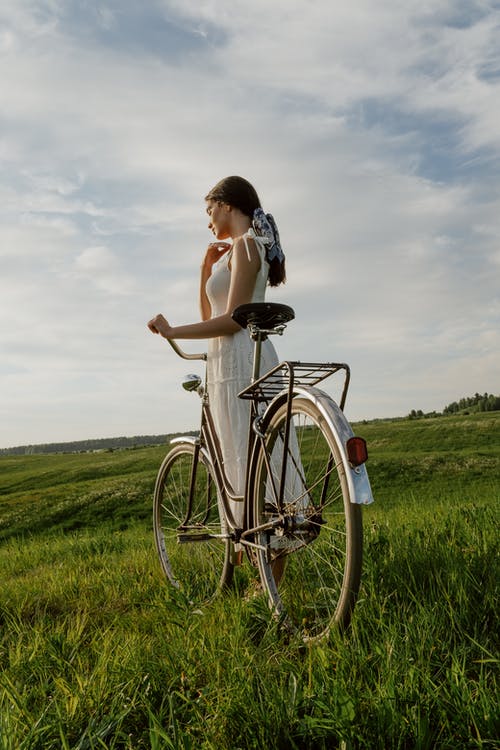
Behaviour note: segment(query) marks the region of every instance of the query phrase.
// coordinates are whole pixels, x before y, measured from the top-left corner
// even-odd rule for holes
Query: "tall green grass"
[[[357,426],[370,448],[369,470],[377,503],[364,510],[365,556],[362,589],[349,632],[332,634],[328,641],[311,647],[284,636],[270,617],[264,597],[245,598],[236,591],[195,612],[164,580],[154,554],[150,517],[151,491],[163,450],[153,449],[75,456],[32,456],[0,459],[0,750],[73,748],[346,748],[492,748],[497,746],[498,566],[497,520],[500,495],[500,415],[472,415],[467,418],[372,423]],[[247,570],[240,569],[239,582],[245,581]]]

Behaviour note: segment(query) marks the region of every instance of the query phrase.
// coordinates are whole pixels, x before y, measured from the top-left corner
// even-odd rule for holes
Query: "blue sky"
[[[287,257],[289,282],[268,297],[294,306],[297,317],[276,345],[284,358],[350,362],[353,379],[346,412],[351,419],[406,415],[411,409],[438,410],[457,398],[477,392],[500,392],[500,217],[498,172],[500,149],[500,3],[486,0],[336,0],[253,0],[153,0],[149,2],[110,1],[4,0],[0,9],[0,446],[123,435],[152,434],[196,428],[199,403],[178,386],[184,373],[197,367],[176,359],[166,343],[148,333],[145,321],[161,310],[173,324],[197,320],[198,265],[209,239],[202,196],[225,174],[242,174],[255,184],[266,209],[276,216]]]

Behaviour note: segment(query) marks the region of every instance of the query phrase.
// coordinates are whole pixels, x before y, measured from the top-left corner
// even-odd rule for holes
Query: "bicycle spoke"
[[[210,474],[210,469],[200,457],[197,462],[192,494],[190,495],[193,462],[195,458],[194,446],[187,444],[177,446],[169,453],[160,470],[155,490],[154,511],[154,524],[156,544],[162,566],[169,581],[184,592],[190,601],[198,605],[212,598],[221,587],[229,585],[232,575],[232,565],[230,561],[230,541],[225,524],[220,522],[216,485]]]
[[[266,440],[256,460],[253,494],[254,521],[257,526],[273,516],[277,518],[276,530],[261,532],[259,541],[264,549],[258,553],[259,569],[277,612],[285,612],[289,620],[299,626],[305,638],[318,638],[326,634],[332,622],[347,623],[353,605],[359,579],[361,528],[358,508],[351,504],[341,456],[333,432],[334,427],[308,398],[296,398],[292,404],[292,421],[290,426],[285,485],[283,491],[283,505],[278,509],[277,498],[269,495],[270,471],[278,488],[280,483],[287,412],[286,405],[277,408],[266,426]]]

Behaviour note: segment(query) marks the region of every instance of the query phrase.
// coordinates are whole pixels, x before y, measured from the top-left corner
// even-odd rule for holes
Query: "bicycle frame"
[[[346,363],[317,363],[283,362],[259,378],[260,357],[262,341],[267,335],[281,331],[254,331],[254,365],[250,384],[238,396],[250,401],[249,412],[247,467],[244,496],[236,495],[224,469],[222,452],[211,413],[208,395],[206,371],[202,393],[202,412],[199,438],[181,437],[173,439],[171,443],[191,442],[196,448],[193,470],[196,465],[198,451],[202,451],[213,468],[220,500],[235,545],[255,546],[251,536],[280,522],[274,521],[262,526],[250,528],[250,517],[248,505],[251,482],[249,471],[253,454],[261,445],[265,448],[264,436],[260,430],[260,425],[266,409],[280,401],[287,401],[287,409],[282,452],[284,458],[289,452],[291,414],[293,397],[302,391],[303,386],[307,386],[308,393],[312,392],[311,386],[340,371],[344,371],[344,382],[337,414],[337,419],[341,434],[346,434],[347,422],[343,416],[343,412],[350,380],[350,369]],[[354,496],[364,496],[359,502],[369,502],[364,477],[366,473],[363,467],[350,481]],[[283,459],[278,487],[272,486],[280,508],[283,503],[288,461]],[[241,528],[236,524],[229,500],[244,502],[244,524]],[[168,340],[174,350],[182,359],[207,361],[207,353],[189,354],[183,351],[175,341]],[[190,486],[190,509],[194,478],[192,476]],[[269,456],[264,448],[265,460],[269,468]],[[265,411],[259,411],[259,404],[265,404]],[[189,541],[188,536],[183,534],[183,541]]]
[[[207,374],[205,369],[205,380],[201,395],[202,401],[202,411],[199,437],[185,436],[172,439],[172,444],[190,442],[195,446],[195,455],[193,467],[193,473],[196,466],[199,451],[202,450],[213,468],[226,520],[230,528],[233,539],[236,545],[240,540],[244,527],[240,527],[236,524],[229,500],[240,501],[245,504],[243,518],[247,519],[248,475],[245,484],[245,493],[243,497],[235,493],[225,471],[220,443],[215,428],[209,402],[207,383]],[[255,420],[259,417],[256,399],[252,399],[249,408],[248,446],[247,457],[247,466],[249,466],[255,443],[258,439],[258,432],[255,428]],[[173,340],[169,340],[169,344],[180,357],[187,360],[200,360],[206,362],[207,358],[207,353],[188,354]],[[253,371],[251,383],[258,381],[262,338],[258,336],[255,342]],[[187,523],[191,507],[194,482],[194,475],[190,481],[190,496],[188,504],[188,513],[184,523]],[[188,541],[187,535],[183,534],[183,541]]]
[[[360,505],[373,501],[365,464],[368,456],[364,439],[354,434],[343,412],[350,379],[350,369],[345,363],[282,362],[261,375],[261,344],[270,335],[282,332],[295,313],[289,306],[269,303],[251,303],[236,308],[231,317],[248,331],[254,343],[253,369],[249,382],[236,396],[249,402],[247,458],[243,488],[232,477],[231,466],[225,466],[226,450],[218,435],[209,397],[210,368],[203,379],[197,375],[188,376],[183,384],[187,391],[196,390],[201,398],[200,435],[175,438],[158,472],[153,503],[153,522],[156,546],[165,575],[175,587],[182,588],[193,604],[207,602],[233,582],[234,568],[242,563],[244,549],[258,575],[274,615],[309,642],[325,637],[333,623],[345,627],[349,622],[360,586],[362,558],[362,521]],[[337,403],[318,384],[337,372],[344,378]],[[186,354],[175,341],[168,341],[180,358],[207,361],[207,354]]]
[[[229,500],[245,502],[245,496],[236,495],[224,469],[221,446],[215,428],[209,402],[207,384],[207,375],[205,370],[205,379],[201,394],[202,402],[202,411],[199,437],[185,436],[174,438],[171,442],[175,444],[185,442],[191,442],[195,447],[194,470],[198,457],[198,451],[203,451],[205,456],[214,470],[220,502],[222,503],[224,514],[233,538],[237,542],[243,529],[237,526],[232,510],[229,504]],[[170,345],[181,358],[188,360],[199,360],[206,361],[207,357],[206,353],[190,354],[183,351],[175,341],[169,340]],[[190,496],[187,508],[191,507],[193,488],[193,476],[190,483]],[[250,421],[249,435],[253,434],[251,429],[253,408],[251,404],[249,409]]]

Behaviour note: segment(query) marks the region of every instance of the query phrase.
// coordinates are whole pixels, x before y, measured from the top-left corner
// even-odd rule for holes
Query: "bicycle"
[[[366,468],[367,452],[365,440],[355,436],[343,413],[350,377],[349,367],[344,363],[306,363],[286,360],[263,375],[259,375],[261,344],[269,335],[282,334],[295,313],[289,306],[273,303],[253,303],[237,307],[232,316],[243,328],[247,327],[254,342],[254,358],[251,382],[238,396],[249,401],[248,451],[244,497],[237,497],[225,474],[221,450],[212,419],[206,384],[199,375],[188,375],[183,387],[202,396],[200,435],[175,438],[159,470],[154,491],[154,536],[162,568],[171,584],[182,591],[194,606],[199,606],[231,586],[235,568],[242,563],[243,551],[259,572],[261,582],[275,616],[309,642],[324,637],[333,625],[348,626],[360,585],[362,557],[362,524],[361,505],[373,501]],[[316,385],[339,371],[344,379],[339,405]],[[228,500],[244,503],[243,526],[237,526]],[[183,359],[206,361],[206,354],[186,354],[174,340],[169,343]]]

